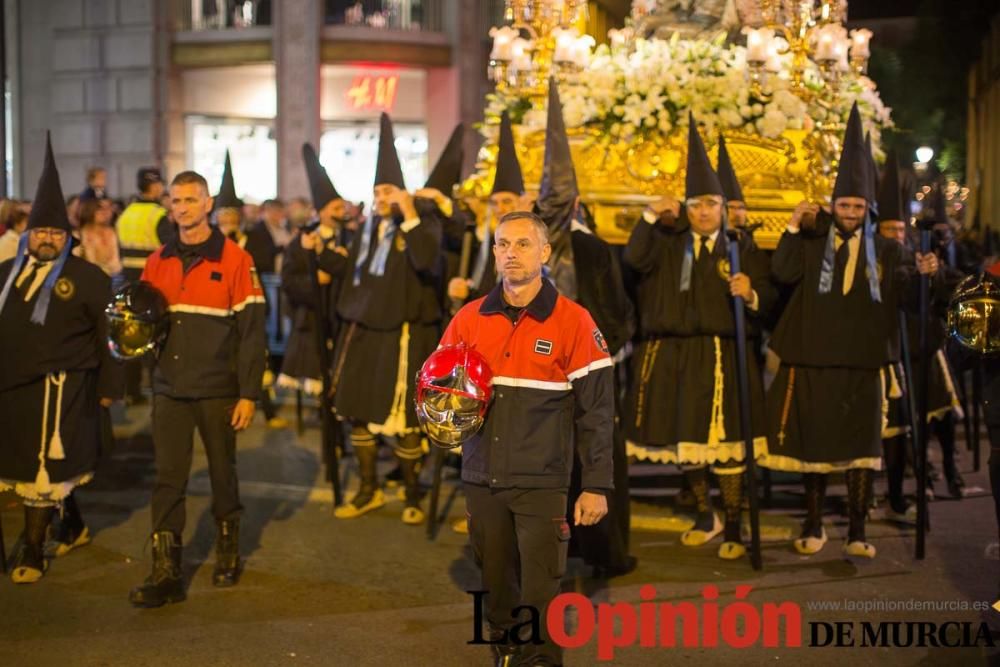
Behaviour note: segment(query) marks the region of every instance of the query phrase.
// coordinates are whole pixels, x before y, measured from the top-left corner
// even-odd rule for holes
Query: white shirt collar
[[[718,238],[721,228],[712,233],[708,236],[709,240],[714,244]],[[698,241],[702,235],[692,229],[691,233],[695,241]]]

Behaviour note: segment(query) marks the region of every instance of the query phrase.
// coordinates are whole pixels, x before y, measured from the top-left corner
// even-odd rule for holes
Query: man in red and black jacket
[[[213,578],[215,586],[234,586],[239,579],[238,518],[241,512],[236,466],[236,432],[250,425],[261,388],[266,356],[265,305],[260,283],[250,255],[207,222],[213,204],[204,177],[186,170],[175,177],[170,188],[173,215],[178,225],[178,236],[149,256],[142,277],[163,292],[170,309],[170,331],[160,350],[153,378],[154,397],[152,426],[157,474],[152,501],[154,559],[152,575],[129,595],[133,605],[152,608],[185,599],[181,564],[181,537],[185,524],[185,493],[191,465],[194,432],[197,427],[206,450],[213,497],[212,508],[218,525],[217,560]]]
[[[532,213],[514,212],[501,219],[496,230],[494,252],[502,282],[486,296],[468,304],[458,312],[442,338],[441,345],[464,344],[484,355],[493,373],[494,399],[481,432],[463,447],[462,477],[466,493],[471,543],[482,568],[484,586],[487,590],[486,615],[497,658],[512,660],[519,647],[521,664],[561,664],[561,650],[548,636],[544,620],[565,569],[570,530],[566,520],[567,493],[575,454],[581,462],[583,491],[573,510],[576,525],[595,525],[607,512],[606,492],[613,488],[612,433],[614,414],[612,362],[602,334],[585,308],[560,295],[550,281],[542,278],[541,269],[551,252],[545,223]],[[508,633],[521,620],[512,614],[519,605],[534,606],[540,613],[543,643],[519,646]]]

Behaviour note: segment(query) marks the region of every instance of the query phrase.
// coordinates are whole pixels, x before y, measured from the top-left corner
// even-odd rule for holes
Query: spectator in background
[[[106,187],[107,185],[107,173],[104,168],[97,166],[92,166],[87,169],[86,176],[87,186],[80,195],[80,200],[97,199],[103,199],[107,197]]]
[[[18,207],[16,201],[6,200],[0,207],[0,215],[6,230],[0,237],[0,263],[12,258],[17,254],[18,242],[27,225],[29,214]]]
[[[79,195],[72,195],[66,199],[66,204],[67,214],[70,222],[75,232],[79,227],[78,211],[79,203]]]
[[[259,204],[245,202],[243,206],[243,220],[248,221],[256,221],[260,219],[261,212],[261,208]]]
[[[295,197],[289,201],[286,211],[288,220],[293,231],[297,231],[318,216],[307,198],[303,197]]]
[[[110,199],[85,199],[79,206],[79,223],[80,245],[73,249],[73,254],[101,268],[112,279],[112,290],[115,292],[127,282],[121,259],[118,238],[112,223],[113,215],[113,207]]]
[[[280,199],[269,199],[262,204],[262,219],[248,231],[247,236],[246,251],[252,256],[256,268],[259,273],[276,273],[280,271],[280,264],[279,257],[292,238],[292,231],[286,217],[285,205]]]

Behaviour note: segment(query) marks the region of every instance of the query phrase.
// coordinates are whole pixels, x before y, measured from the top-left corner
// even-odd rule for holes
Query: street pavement
[[[239,470],[244,508],[240,547],[247,564],[240,585],[230,590],[211,586],[214,533],[206,459],[197,441],[189,492],[184,557],[189,589],[187,602],[153,610],[134,609],[127,602],[128,591],[148,574],[151,562],[149,501],[154,472],[146,406],[117,413],[118,447],[103,461],[95,480],[77,493],[94,538],[91,544],[55,561],[41,583],[22,587],[0,579],[0,665],[209,665],[213,666],[288,665],[489,665],[488,648],[467,644],[473,637],[472,591],[479,588],[478,572],[464,536],[451,531],[449,521],[464,516],[464,502],[452,472],[447,473],[441,501],[451,517],[431,542],[423,529],[401,524],[402,501],[389,491],[387,507],[356,520],[335,520],[316,428],[268,429],[261,418],[239,438]],[[595,579],[584,563],[572,558],[562,590],[581,593],[595,603],[624,603],[619,612],[638,609],[642,585],[653,585],[655,604],[691,602],[699,612],[700,647],[632,646],[615,650],[613,660],[599,660],[597,637],[566,653],[565,665],[766,664],[855,665],[1000,665],[1000,649],[990,649],[982,635],[976,647],[861,647],[865,622],[967,623],[973,641],[983,622],[1000,648],[1000,611],[987,608],[998,600],[1000,561],[985,554],[998,535],[985,470],[975,473],[963,442],[961,465],[972,496],[930,503],[932,523],[925,561],[914,560],[914,531],[880,520],[882,507],[874,509],[868,537],[880,550],[874,562],[848,561],[840,554],[847,523],[836,511],[844,488],[833,483],[828,501],[830,542],[819,555],[804,558],[792,552],[788,539],[796,533],[801,496],[793,478],[776,478],[773,506],[763,513],[763,571],[753,572],[747,560],[726,563],[715,556],[718,542],[694,549],[679,545],[680,532],[691,522],[669,502],[679,481],[672,469],[634,465],[632,552],[640,559],[637,571],[609,582]],[[801,611],[802,647],[765,647],[762,640],[742,650],[729,646],[723,631],[716,647],[707,646],[713,625],[704,586],[717,585],[719,618],[736,599],[737,586],[753,586],[745,600],[758,612],[768,603],[795,602]],[[13,495],[0,494],[0,516],[9,556],[16,547],[24,516]],[[836,621],[850,625],[855,648],[812,647],[811,632],[835,628]],[[567,629],[572,633],[586,625],[578,609],[569,611]],[[944,631],[944,642],[961,641],[962,625]],[[350,460],[343,465],[348,490],[357,483]],[[831,609],[835,604],[869,605],[869,611]],[[610,626],[605,644],[626,625]],[[744,619],[734,628],[741,633],[754,623]],[[895,643],[906,643],[905,629]],[[387,456],[382,473],[392,466]]]

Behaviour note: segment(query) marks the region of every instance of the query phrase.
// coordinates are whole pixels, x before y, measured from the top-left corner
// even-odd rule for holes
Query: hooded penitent
[[[380,133],[374,185],[391,184],[405,190],[405,184],[401,166],[395,146],[395,141],[392,122],[387,114],[383,112],[380,118]]]
[[[689,125],[685,188],[685,200],[708,195],[716,195],[725,199],[724,191],[718,176],[712,167],[703,141],[697,130],[697,124],[693,114],[689,112]],[[693,265],[693,239],[689,238],[682,263],[680,289],[687,292],[690,288]],[[725,213],[723,204],[722,228],[719,237],[719,243],[725,246]]]
[[[305,143],[302,147],[303,160],[307,174],[313,206],[318,213],[331,201],[342,198],[336,190],[324,167],[320,163],[318,156],[312,145]]]
[[[224,169],[220,189],[214,199],[214,209],[218,210],[226,208],[242,208],[243,204],[242,200],[236,195],[234,180],[229,151],[227,150],[225,156]]]
[[[552,252],[548,264],[551,279],[561,294],[572,299],[576,298],[576,279],[571,234],[579,193],[556,80],[553,76],[549,82],[548,108],[543,171],[536,207],[537,213],[547,224]]]
[[[870,150],[866,146],[860,114],[856,102],[852,107],[847,125],[832,197],[833,202],[842,197],[852,197],[863,198],[870,204],[875,198],[872,173],[873,168]],[[820,275],[819,293],[829,293],[833,284],[836,226],[832,224],[828,233],[827,244]],[[870,213],[870,209],[866,208],[866,219],[863,224],[863,238],[866,266],[875,266],[876,262],[874,235],[874,226]],[[877,271],[867,271],[870,294],[873,301],[881,302],[881,293]]]
[[[499,134],[496,172],[491,194],[502,192],[509,192],[519,195],[523,195],[525,191],[522,171],[517,155],[511,123],[508,113],[503,111],[501,118]]]
[[[73,244],[72,229],[68,216],[58,173],[53,154],[50,135],[46,134],[46,150],[43,168],[37,187],[27,225],[27,230],[46,228],[61,230],[66,233],[65,244],[53,267],[49,272],[38,293],[31,319],[34,324],[44,325],[53,287],[60,275]],[[20,236],[18,250],[13,265],[0,295],[0,310],[2,310],[10,293],[15,280],[21,271],[27,259],[29,233],[25,233]]]

